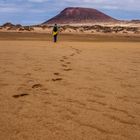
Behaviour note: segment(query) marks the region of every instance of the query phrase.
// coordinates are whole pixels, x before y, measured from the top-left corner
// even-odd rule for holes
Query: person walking
[[[56,44],[57,40],[58,32],[58,27],[56,23],[53,28],[53,35],[54,41]]]

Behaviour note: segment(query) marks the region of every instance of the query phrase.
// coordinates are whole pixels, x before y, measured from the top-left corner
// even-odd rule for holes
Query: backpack
[[[54,26],[53,31],[56,32],[57,32],[58,28],[57,30],[57,26]]]

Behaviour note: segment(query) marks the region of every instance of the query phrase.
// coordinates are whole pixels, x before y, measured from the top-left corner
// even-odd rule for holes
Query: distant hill
[[[59,14],[45,22],[42,24],[52,24],[56,23],[60,24],[64,24],[81,23],[87,23],[104,22],[116,22],[117,20],[99,11],[95,9],[89,8],[73,7],[69,7],[65,9],[59,13]]]
[[[0,27],[2,29],[6,29],[10,31],[10,30],[13,31],[11,30],[16,31],[32,31],[35,29],[31,26],[22,26],[21,24],[17,24],[15,25],[9,22],[6,23],[1,26]]]
[[[138,23],[140,23],[140,20],[132,20],[129,22],[137,24]]]

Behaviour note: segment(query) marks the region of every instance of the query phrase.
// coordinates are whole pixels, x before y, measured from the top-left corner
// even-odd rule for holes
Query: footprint
[[[69,56],[74,56],[76,54],[74,53],[73,53]]]
[[[80,54],[81,51],[78,51],[77,49],[76,53],[79,54]]]
[[[31,73],[25,73],[24,76],[31,76]]]
[[[66,64],[71,64],[71,62],[66,62]]]
[[[39,71],[43,69],[36,67],[32,70],[37,71]]]
[[[57,76],[61,74],[58,73],[54,73],[54,75],[58,75]]]
[[[71,46],[70,47],[74,50],[75,50],[76,53],[79,54],[81,53],[81,50],[74,48]]]
[[[54,80],[54,78],[51,80],[55,82],[56,81],[61,81],[63,79],[61,78],[55,78]]]
[[[65,56],[63,56],[63,59],[69,59]]]
[[[65,71],[71,71],[73,69],[68,68],[66,69],[62,69]]]
[[[42,85],[40,84],[34,84],[32,87],[33,89],[42,87]]]
[[[62,59],[59,61],[64,62],[64,60]]]
[[[35,82],[34,81],[33,79],[29,79],[28,81],[27,79],[27,83],[31,84]]]
[[[63,64],[62,65],[63,67],[67,67],[67,65]]]
[[[24,93],[17,95],[13,95],[14,98],[17,98],[29,95],[30,94]]]

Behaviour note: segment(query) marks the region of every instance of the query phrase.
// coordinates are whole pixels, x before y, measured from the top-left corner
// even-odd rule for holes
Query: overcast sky
[[[78,0],[30,0],[0,0],[0,24],[2,24],[6,22],[11,22],[15,24],[19,23],[25,25],[38,24],[43,22],[54,16],[67,7],[88,7],[97,9],[115,18],[120,19],[127,19],[125,20],[132,19],[140,19],[140,0]]]

